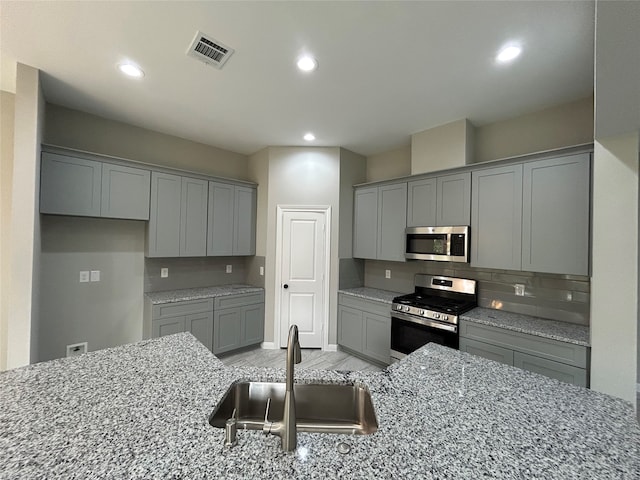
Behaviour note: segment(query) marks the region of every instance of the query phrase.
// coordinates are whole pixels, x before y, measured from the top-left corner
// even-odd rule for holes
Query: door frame
[[[276,290],[281,293],[275,296],[274,325],[274,340],[275,348],[280,348],[281,322],[281,296],[282,274],[281,276],[282,250],[283,218],[285,212],[312,212],[324,214],[325,218],[325,227],[324,231],[325,243],[325,258],[323,287],[324,317],[322,323],[322,351],[327,350],[329,343],[330,298],[329,291],[330,286],[331,262],[330,254],[331,248],[331,206],[327,205],[277,205],[276,222],[276,246],[275,269],[275,282]]]

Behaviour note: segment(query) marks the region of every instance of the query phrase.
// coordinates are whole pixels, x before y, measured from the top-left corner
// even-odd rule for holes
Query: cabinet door
[[[228,184],[213,182],[209,182],[208,221],[207,255],[212,256],[229,256],[233,255],[234,224],[234,186]]]
[[[204,180],[183,177],[181,193],[180,256],[206,256],[207,228],[208,182]]]
[[[523,208],[522,269],[529,271],[579,275],[588,275],[589,270],[590,166],[590,155],[586,153],[578,155],[526,163],[523,172]]]
[[[408,196],[407,209],[407,227],[436,226],[436,216],[437,182],[436,178],[429,178],[427,179],[419,180],[408,182],[407,189]]]
[[[377,259],[381,260],[398,261],[405,261],[405,238],[407,199],[407,183],[388,185],[379,187],[378,200],[378,226]]]
[[[143,220],[149,220],[150,186],[151,171],[126,166],[103,163],[102,168],[102,184],[101,217]]]
[[[224,310],[214,311],[213,354],[223,353],[241,347],[242,327],[241,308],[234,308]]]
[[[346,306],[338,305],[338,321],[339,325],[338,334],[338,343],[357,352],[362,352],[363,326],[363,315],[361,311]]]
[[[152,257],[178,257],[180,253],[180,232],[181,224],[180,219],[182,178],[179,176],[156,172],[151,173],[151,200],[147,239],[148,243],[147,256]]]
[[[465,338],[460,337],[459,342],[459,349],[462,351],[508,365],[514,365],[514,351],[494,345]]]
[[[472,197],[471,236],[471,265],[477,267],[518,270],[521,268],[521,242],[522,196],[522,165],[513,165],[477,171],[472,173]]]
[[[354,258],[376,259],[377,255],[378,223],[378,190],[376,186],[369,188],[355,189],[354,208],[353,252]]]
[[[257,344],[263,341],[264,337],[264,303],[241,307],[242,317],[243,329],[242,336],[242,346]]]
[[[185,319],[184,315],[179,317],[175,317],[152,321],[152,338],[156,338],[168,335],[184,332],[185,330]]]
[[[213,334],[213,311],[194,314],[190,314],[185,317],[185,331],[190,332],[211,351],[212,350]]]
[[[366,355],[388,364],[390,363],[390,349],[391,321],[389,316],[382,316],[366,312],[363,312],[364,333],[363,336],[363,348],[362,353]]]
[[[436,225],[441,226],[448,226],[469,225],[470,221],[471,201],[471,172],[466,172],[458,174],[445,176],[437,178],[437,214]]]
[[[514,354],[514,366],[536,373],[568,383],[578,385],[584,387],[588,386],[587,370],[580,368],[522,353],[516,351]]]
[[[234,219],[233,242],[233,255],[255,255],[255,237],[256,215],[256,188],[235,186],[235,193]]]
[[[43,152],[41,164],[40,199],[40,213],[100,217],[102,163],[84,159]]]

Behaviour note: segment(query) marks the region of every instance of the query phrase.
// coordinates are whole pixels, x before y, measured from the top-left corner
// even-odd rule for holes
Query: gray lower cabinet
[[[357,188],[354,193],[354,219],[353,242],[353,257],[360,258],[396,261],[404,261],[404,231],[406,226],[407,204],[407,182],[390,184],[377,187]]]
[[[156,305],[152,306],[151,331],[152,338],[160,337],[186,331],[190,332],[202,343],[210,350],[212,350],[213,330],[213,299],[203,299],[199,300],[187,301]]]
[[[151,175],[151,194],[150,217],[147,235],[147,257],[206,256],[207,214],[207,181],[154,171]]]
[[[589,348],[584,346],[509,330],[497,327],[460,320],[460,350],[489,359],[517,367],[580,386],[588,387],[589,355]]]
[[[149,220],[150,171],[117,164],[112,164],[91,159],[59,154],[43,151],[41,161],[40,206],[40,212],[46,214],[54,214],[142,220]]]
[[[232,256],[255,255],[256,196],[256,188],[246,187],[218,182],[209,182],[208,228],[207,235],[207,256]]]
[[[213,353],[218,354],[228,352],[243,347],[262,342],[264,337],[264,294],[263,292],[216,297],[214,307]]]
[[[370,360],[387,365],[390,363],[390,339],[391,331],[390,304],[368,300],[340,293],[339,297],[338,312],[338,344],[344,349]]]

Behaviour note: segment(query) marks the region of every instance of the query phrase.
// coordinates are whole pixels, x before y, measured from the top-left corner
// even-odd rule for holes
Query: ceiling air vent
[[[229,57],[233,54],[234,50],[211,37],[199,31],[197,31],[193,41],[187,51],[187,55],[191,56],[212,66],[219,69],[225,64]]]

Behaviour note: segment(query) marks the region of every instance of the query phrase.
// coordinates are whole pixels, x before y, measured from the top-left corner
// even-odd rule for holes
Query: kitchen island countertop
[[[193,479],[202,478],[441,479],[511,478],[544,479],[637,479],[640,471],[640,430],[630,404],[621,400],[430,343],[382,372],[327,371],[296,369],[296,382],[361,382],[370,388],[379,424],[376,434],[360,436],[298,433],[298,450],[286,454],[280,448],[280,438],[255,431],[238,431],[238,445],[231,449],[223,447],[224,430],[210,427],[207,418],[230,384],[243,379],[284,381],[284,369],[227,368],[188,332],[12,370],[0,374],[0,479],[45,478],[107,478],[111,479],[174,478]],[[352,451],[345,455],[337,453],[338,442],[349,442]]]
[[[221,296],[236,295],[263,291],[263,288],[240,284],[231,284],[227,285],[208,287],[198,287],[194,288],[170,290],[145,293],[146,297],[150,300],[152,305],[171,303],[183,301],[197,300],[207,298],[213,298]]]

